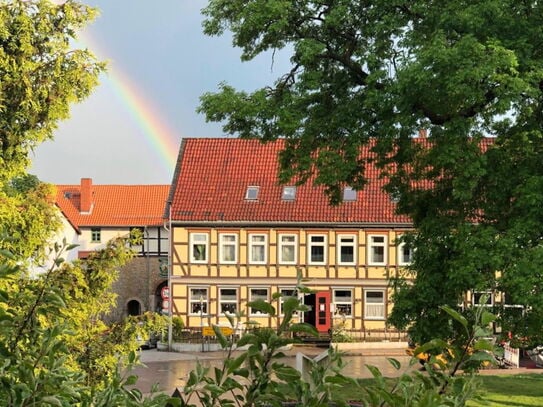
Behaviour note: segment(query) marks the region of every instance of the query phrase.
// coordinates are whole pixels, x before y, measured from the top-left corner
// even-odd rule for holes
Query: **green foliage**
[[[12,264],[16,257],[3,251],[0,257],[0,341],[0,352],[2,359],[0,366],[0,400],[8,406],[46,405],[81,406],[141,405],[152,406],[164,405],[167,396],[145,397],[136,390],[130,390],[128,386],[134,383],[134,377],[123,376],[120,372],[137,362],[135,351],[137,330],[129,321],[123,326],[107,327],[99,318],[100,314],[107,311],[111,301],[110,288],[115,276],[115,268],[132,257],[124,239],[111,242],[103,252],[98,252],[86,263],[64,264],[61,255],[68,246],[58,244],[55,261],[47,272],[29,279],[27,270]]]
[[[417,231],[413,238],[416,259],[406,277],[415,279],[414,284],[398,281],[391,322],[400,329],[410,327],[412,335],[423,342],[435,334],[453,335],[439,306],[460,304],[468,290],[505,292],[507,302],[523,306],[524,312],[510,315],[507,309],[498,312],[503,329],[536,342],[543,340],[543,294],[541,290],[543,210],[543,127],[543,55],[539,51],[542,40],[543,5],[533,0],[524,2],[495,0],[432,2],[417,0],[407,2],[344,0],[329,2],[309,0],[210,0],[205,10],[204,33],[218,36],[230,29],[234,46],[239,47],[246,62],[265,52],[290,57],[291,70],[278,77],[274,84],[250,92],[237,90],[227,84],[221,84],[218,92],[202,95],[200,109],[210,121],[220,121],[227,133],[270,140],[285,138],[286,146],[280,157],[281,181],[308,182],[324,185],[332,203],[340,204],[342,184],[362,189],[367,182],[365,168],[369,161],[378,165],[386,177],[386,190],[398,200],[398,212],[410,216]],[[420,129],[426,129],[430,137],[421,143],[413,138]],[[483,139],[484,135],[494,137],[491,147]],[[360,156],[361,149],[375,153]]]
[[[34,264],[39,264],[44,260],[47,253],[47,242],[59,228],[61,224],[59,212],[53,204],[55,193],[54,186],[40,182],[35,176],[27,175],[14,178],[0,190],[0,248],[12,252],[21,261]]]
[[[97,61],[89,51],[71,49],[71,40],[76,38],[76,32],[87,24],[95,15],[96,11],[73,0],[69,0],[58,6],[49,0],[5,0],[0,3],[0,164],[2,170],[0,174],[0,184],[21,173],[29,164],[29,153],[40,143],[51,137],[59,121],[68,118],[70,105],[87,97],[98,82],[98,76],[105,66]]]

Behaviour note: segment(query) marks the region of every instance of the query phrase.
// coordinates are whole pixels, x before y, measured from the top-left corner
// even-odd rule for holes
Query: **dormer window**
[[[258,199],[259,187],[257,186],[249,186],[247,189],[245,199],[248,200],[256,200]]]
[[[352,188],[353,187],[346,186],[343,191],[343,201],[356,201],[357,199],[357,191]]]
[[[288,201],[292,201],[295,200],[296,194],[296,187],[294,186],[284,186],[282,192],[282,200]]]

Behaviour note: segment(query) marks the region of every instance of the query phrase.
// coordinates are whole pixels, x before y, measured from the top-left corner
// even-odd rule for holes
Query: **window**
[[[280,315],[284,315],[283,306],[284,301],[291,297],[297,298],[297,292],[296,288],[292,287],[290,288],[281,288],[280,291],[281,296],[280,299],[279,308],[279,313]]]
[[[267,260],[267,235],[261,234],[249,234],[249,263],[256,264],[265,264]]]
[[[386,253],[385,249],[386,245],[386,237],[383,235],[370,235],[369,238],[368,255],[369,259],[368,264],[373,265],[386,265]]]
[[[296,264],[297,260],[297,235],[287,234],[279,235],[279,252],[278,252],[280,264]]]
[[[249,186],[247,189],[245,199],[248,200],[256,200],[258,199],[259,187],[257,186]]]
[[[343,201],[356,201],[357,199],[357,191],[355,190],[351,187],[348,186],[344,188],[343,193]]]
[[[190,236],[189,248],[190,252],[190,261],[193,263],[206,263],[208,260],[208,233],[191,233]]]
[[[189,288],[189,313],[193,315],[206,315],[208,312],[208,292],[207,288]]]
[[[364,290],[365,300],[365,319],[376,319],[380,320],[385,319],[385,294],[384,290]]]
[[[309,237],[308,264],[326,264],[326,235],[310,235]]]
[[[356,261],[355,255],[356,241],[356,235],[338,235],[337,242],[338,250],[338,264],[349,265],[354,265]]]
[[[250,288],[249,291],[249,301],[252,302],[259,300],[266,301],[268,301],[268,288]],[[263,314],[260,310],[252,309],[254,308],[250,307],[249,314],[254,316],[259,315],[259,316],[266,315],[268,314]]]
[[[102,242],[101,241],[101,229],[99,228],[92,228],[91,231],[91,242],[96,243]]]
[[[238,309],[238,294],[237,296],[238,290],[235,288],[219,288],[219,310],[220,314],[235,314]]]
[[[493,306],[494,304],[494,297],[491,291],[475,291],[472,295],[472,301],[474,306]]]
[[[221,263],[230,263],[228,264],[236,263],[237,259],[237,234],[220,234],[219,239],[220,240],[219,247],[219,258]]]
[[[398,246],[398,265],[408,265],[412,262],[413,250],[406,242],[401,242]]]
[[[333,289],[333,302],[335,311],[334,312],[334,316],[341,316],[352,317],[352,303],[353,305],[352,296],[352,289]]]
[[[296,194],[296,187],[294,186],[284,186],[282,192],[282,200],[288,201],[292,201],[295,200]]]

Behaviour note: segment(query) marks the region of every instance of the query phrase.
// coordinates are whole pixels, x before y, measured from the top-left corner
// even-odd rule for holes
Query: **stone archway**
[[[142,307],[140,301],[134,299],[127,302],[127,314],[130,316],[134,316],[141,315],[142,311]]]

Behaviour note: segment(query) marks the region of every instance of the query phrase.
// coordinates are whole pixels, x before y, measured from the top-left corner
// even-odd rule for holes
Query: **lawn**
[[[480,384],[480,400],[471,400],[467,403],[467,407],[531,407],[538,406],[543,407],[543,374],[535,374],[499,375],[479,375],[477,379]],[[342,389],[342,395],[348,400],[358,400],[358,390],[352,389]],[[359,379],[360,383],[369,385],[373,384],[373,379]],[[393,379],[387,379],[391,386],[396,381]]]
[[[482,402],[471,401],[466,406],[473,407],[516,407],[543,406],[543,374],[520,374],[518,375],[503,375],[489,376],[481,375],[480,379],[482,383]]]

